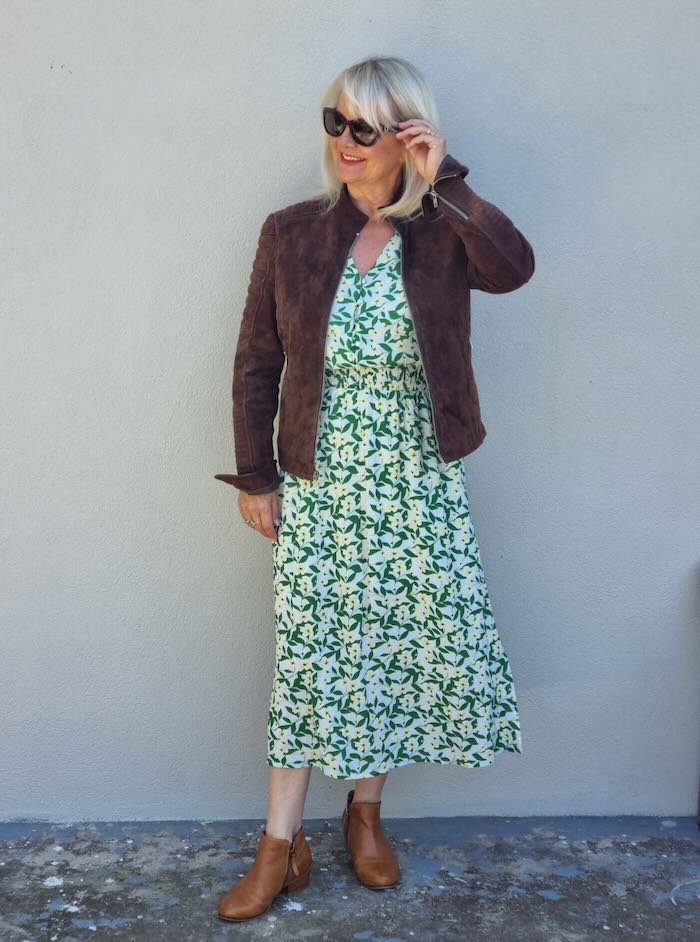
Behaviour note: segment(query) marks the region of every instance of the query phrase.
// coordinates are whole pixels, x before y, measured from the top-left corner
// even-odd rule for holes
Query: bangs
[[[388,87],[377,70],[364,69],[345,76],[341,90],[352,104],[358,115],[376,129],[380,129],[382,125],[392,125],[397,123],[401,118]]]

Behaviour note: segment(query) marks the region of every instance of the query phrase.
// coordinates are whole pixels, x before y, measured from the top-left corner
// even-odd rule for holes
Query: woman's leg
[[[294,768],[268,767],[268,809],[266,823],[266,831],[270,836],[291,839],[302,825],[305,801],[312,767]]]
[[[388,771],[380,775],[372,777],[358,779],[355,788],[353,797],[353,801],[357,802],[374,801],[380,801],[383,787],[389,773]]]
[[[268,766],[268,813],[264,832],[260,832],[258,839],[258,852],[252,865],[219,901],[218,915],[225,920],[239,921],[257,916],[268,909],[276,895],[284,890],[296,892],[308,885],[311,865],[311,851],[302,830],[293,847],[290,843],[302,826],[304,803],[310,775],[310,767],[295,769]]]

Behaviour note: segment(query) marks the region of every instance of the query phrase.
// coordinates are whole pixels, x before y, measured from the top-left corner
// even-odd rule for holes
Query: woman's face
[[[356,184],[360,187],[385,184],[387,180],[393,180],[404,158],[404,145],[396,138],[395,133],[383,132],[374,145],[368,147],[360,145],[353,139],[347,124],[341,136],[329,138],[338,179],[349,184]],[[354,110],[343,92],[337,102],[337,109],[348,119],[365,118]],[[343,155],[361,158],[361,160],[347,161],[343,159]]]

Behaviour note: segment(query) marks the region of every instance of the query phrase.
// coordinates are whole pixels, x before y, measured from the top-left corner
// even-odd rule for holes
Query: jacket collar
[[[369,217],[355,204],[348,191],[347,184],[343,183],[336,207],[336,212],[349,223],[363,225],[367,222]],[[464,178],[469,172],[468,166],[462,163],[450,154],[446,153],[441,162],[436,175],[436,180],[444,176],[457,176]],[[404,186],[405,168],[402,166],[396,187],[387,205],[393,203],[399,196]],[[395,217],[390,215],[388,219],[397,227],[408,222],[408,217]]]

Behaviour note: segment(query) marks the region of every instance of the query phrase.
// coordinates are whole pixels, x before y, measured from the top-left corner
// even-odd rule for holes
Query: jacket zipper
[[[400,278],[406,300],[406,304],[413,324],[417,346],[425,380],[425,385],[430,406],[432,423],[438,446],[438,450],[442,456],[440,449],[439,439],[437,430],[436,415],[430,391],[427,372],[426,372],[424,359],[420,345],[419,334],[411,307],[408,302],[408,298],[403,277],[403,236],[400,232],[401,243],[400,262]],[[394,227],[395,231],[398,231],[395,226]]]
[[[315,457],[316,449],[320,427],[321,409],[325,387],[325,378],[326,374],[325,359],[325,346],[327,335],[328,326],[332,305],[326,322],[326,329],[324,333],[324,343],[322,367],[322,373],[321,396],[319,402],[317,417],[316,430],[313,449],[314,461],[313,480],[318,480],[319,476],[315,463]],[[345,264],[347,266],[348,257],[360,233],[357,231],[345,259]],[[345,269],[345,265],[336,286],[334,294],[334,299],[336,294]]]
[[[428,191],[432,199],[433,207],[437,209],[437,202],[438,198],[464,219],[468,220],[471,214],[467,213],[459,207],[436,192],[434,188],[435,184],[441,180],[459,175],[456,173],[444,175],[436,179],[429,187]]]

